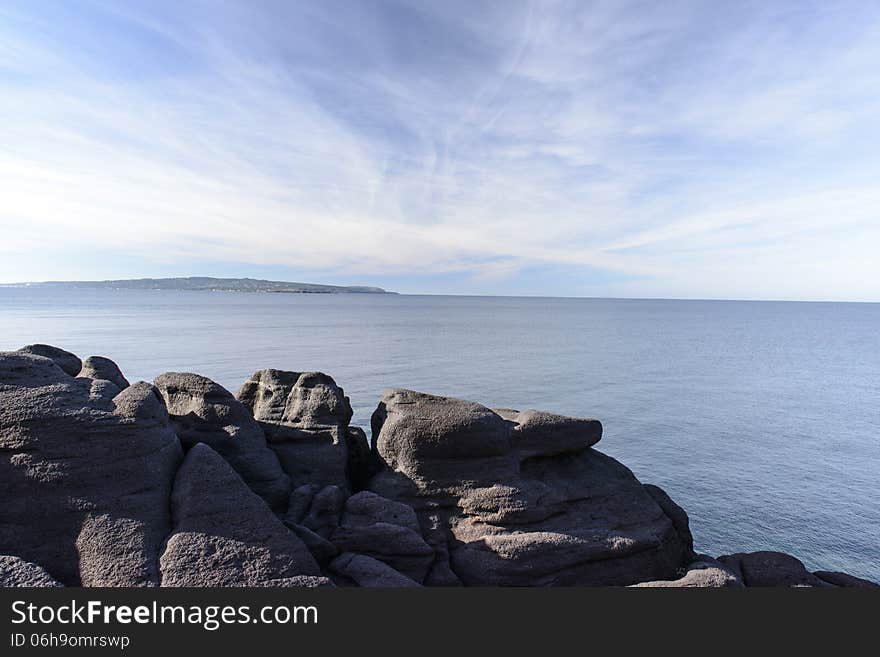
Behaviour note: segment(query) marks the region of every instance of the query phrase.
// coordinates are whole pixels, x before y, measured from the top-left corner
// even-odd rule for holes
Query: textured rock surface
[[[348,427],[352,414],[351,406],[342,389],[327,375],[314,372],[302,373],[268,369],[255,372],[238,392],[237,398],[251,410],[253,417],[262,425],[271,448],[277,453],[283,469],[290,477],[294,487],[306,484],[351,486],[348,477]]]
[[[808,571],[800,560],[790,555],[778,552],[768,551],[759,551],[750,553],[740,553],[720,556],[717,560],[739,575],[742,580],[747,587],[784,587],[801,586],[820,587],[831,585]]]
[[[325,567],[334,558],[339,555],[340,551],[334,544],[322,537],[303,525],[285,523],[285,525],[302,540],[320,566]]]
[[[381,587],[408,588],[420,586],[417,582],[396,571],[386,564],[368,556],[349,553],[343,553],[330,564],[330,570],[343,581],[339,583],[367,587]]]
[[[346,497],[344,490],[338,486],[330,485],[323,488],[315,493],[312,497],[307,511],[302,518],[301,524],[324,538],[328,538],[338,526]]]
[[[208,445],[224,458],[252,489],[276,511],[286,511],[289,498],[290,480],[281,467],[275,452],[268,447],[263,431],[248,409],[235,399],[232,394],[208,378],[195,374],[170,372],[158,376],[154,383],[164,399],[176,431],[186,450],[200,442]]]
[[[880,588],[879,584],[841,572],[825,571],[816,571],[813,574],[823,581],[838,587],[855,588]]]
[[[158,584],[157,558],[162,543],[170,528],[168,501],[174,474],[181,457],[181,449],[160,397],[152,386],[141,382],[119,393],[115,385],[70,376],[49,358],[23,353],[4,353],[0,355],[0,500],[0,553],[13,554],[42,566],[63,584],[123,586]],[[108,389],[118,393],[110,398]]]
[[[364,554],[387,564],[399,572],[420,583],[424,581],[434,560],[434,551],[422,538],[416,512],[407,505],[384,498],[368,491],[364,491],[349,498],[346,502],[340,525],[329,538],[340,551]]]
[[[277,519],[262,499],[253,492],[223,458],[205,444],[198,444],[189,451],[176,476],[172,497],[173,529],[160,560],[162,586],[311,586],[321,584],[319,567],[303,542]]]
[[[690,555],[690,547],[666,512],[623,465],[591,448],[602,434],[598,421],[579,420],[530,411],[523,413],[506,410],[498,414],[476,403],[401,390],[391,390],[384,393],[373,419],[376,453],[389,467],[371,480],[370,489],[386,497],[412,505],[419,514],[423,531],[435,549],[435,566],[448,558],[452,571],[467,585],[582,585],[629,584],[648,580],[673,579]],[[561,428],[558,442],[553,427]]]
[[[23,347],[18,350],[19,352],[33,355],[42,356],[54,361],[65,373],[71,376],[76,377],[82,369],[82,361],[74,354],[63,349],[49,345],[43,344],[31,344]]]
[[[876,587],[874,583],[843,573],[807,570],[797,558],[778,552],[739,553],[716,558],[695,554],[687,514],[660,487],[640,483],[625,466],[593,449],[603,433],[600,422],[537,411],[491,410],[476,403],[400,390],[386,391],[372,419],[375,442],[371,449],[361,428],[350,427],[351,408],[341,389],[325,374],[262,370],[242,387],[239,400],[210,380],[194,374],[167,373],[151,384],[128,383],[111,360],[94,356],[81,363],[76,355],[47,345],[33,345],[0,357],[0,556],[0,586],[37,586],[324,586],[332,584],[370,586],[545,585],[626,585],[650,588],[765,586]]]
[[[631,585],[635,587],[650,588],[726,588],[735,587],[740,588],[745,586],[737,573],[720,562],[710,557],[700,555],[698,560],[688,565],[685,574],[680,578],[673,580],[644,582]]]
[[[0,555],[0,587],[58,587],[63,586],[50,576],[44,569],[37,565],[23,560],[18,557],[6,555]]]
[[[106,357],[98,356],[91,356],[82,362],[82,366],[77,376],[93,379],[104,380],[109,381],[115,385],[121,390],[125,389],[130,385],[115,362]]]

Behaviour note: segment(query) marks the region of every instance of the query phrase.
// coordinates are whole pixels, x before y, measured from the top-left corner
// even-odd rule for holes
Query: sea
[[[233,392],[256,370],[266,368],[327,372],[345,389],[354,409],[354,422],[369,431],[369,419],[383,388],[398,387],[473,400],[491,407],[532,408],[602,420],[605,434],[596,448],[625,463],[641,481],[662,486],[688,513],[698,552],[719,555],[738,551],[777,550],[795,554],[812,569],[839,570],[880,581],[880,304],[344,294],[297,294],[0,287],[0,350],[12,350],[29,343],[50,343],[84,356],[104,355],[117,362],[130,381],[151,380],[164,371],[189,371],[208,376]]]

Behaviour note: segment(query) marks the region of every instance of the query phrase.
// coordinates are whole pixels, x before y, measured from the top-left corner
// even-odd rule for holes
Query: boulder
[[[330,485],[323,488],[312,496],[308,510],[303,517],[300,524],[310,529],[322,537],[327,538],[333,533],[338,526],[343,507],[347,496],[344,490],[338,486]]]
[[[65,585],[137,586],[158,584],[157,559],[164,539],[170,530],[169,498],[174,475],[183,453],[160,396],[150,384],[138,383],[120,392],[113,383],[73,377],[50,358],[23,352],[0,353],[0,499],[0,554],[14,554],[29,562],[38,563]]]
[[[352,416],[351,406],[342,389],[327,375],[315,372],[303,373],[269,369],[256,372],[240,389],[237,396],[263,428],[270,447],[276,452],[284,470],[290,477],[294,488],[309,483],[319,486],[342,485],[351,490],[348,478],[348,426]]]
[[[82,362],[76,355],[63,349],[49,345],[43,344],[32,344],[20,348],[17,352],[46,357],[53,361],[67,374],[74,377],[78,375],[82,367]]]
[[[130,385],[115,362],[106,357],[98,356],[90,356],[83,361],[82,366],[77,376],[93,379],[110,381],[121,390],[125,389]]]
[[[340,551],[364,554],[383,562],[417,582],[423,582],[434,560],[434,549],[426,543],[420,532],[419,522],[414,510],[407,505],[387,499],[368,491],[364,491],[349,498],[346,502],[340,525],[331,535],[331,540]]]
[[[842,572],[824,571],[816,571],[813,574],[822,580],[837,587],[856,588],[880,588],[880,584],[873,582],[869,580],[856,577]]]
[[[301,539],[320,566],[325,567],[334,558],[339,555],[340,551],[335,545],[303,525],[294,524],[290,524],[285,521],[285,525],[298,537]]]
[[[365,555],[343,553],[331,562],[330,567],[331,572],[358,586],[367,587],[411,588],[420,586],[417,582],[396,571],[391,567],[384,563]]]
[[[547,413],[504,410],[498,413],[472,402],[396,389],[385,392],[373,417],[374,451],[388,467],[373,477],[367,488],[379,495],[415,508],[423,534],[436,553],[428,580],[452,582],[447,573],[451,572],[466,585],[496,586],[587,585],[624,585],[653,580],[672,580],[688,561],[692,551],[678,512],[671,507],[666,511],[625,466],[592,448],[602,434],[598,421],[562,417]]]
[[[528,410],[521,412],[509,409],[498,409],[496,413],[511,424],[511,435],[512,447],[520,452],[521,457],[558,454],[569,452],[576,452],[599,442],[602,436],[602,425],[598,420],[568,417],[542,411]]]
[[[719,556],[717,560],[736,573],[747,587],[798,587],[802,586],[817,587],[826,587],[830,584],[809,572],[801,561],[794,557],[785,553],[770,551],[760,551],[749,553],[741,553]]]
[[[199,443],[207,444],[225,459],[253,490],[265,500],[274,511],[283,512],[287,507],[290,489],[290,480],[281,467],[275,452],[268,447],[264,433],[247,408],[225,389],[208,378],[195,374],[170,372],[158,376],[154,383],[164,399],[174,426],[184,448],[188,449]]]
[[[317,486],[310,484],[305,484],[296,488],[291,492],[288,505],[288,510],[283,520],[288,524],[300,524],[308,512],[313,498],[317,490]]]
[[[17,556],[1,555],[0,560],[0,587],[4,588],[15,587],[61,587],[62,585],[53,578],[40,566],[23,560]]]
[[[744,586],[738,574],[720,562],[710,557],[700,555],[698,560],[689,564],[683,576],[674,580],[644,582],[632,585],[631,587],[656,588],[740,588]]]
[[[320,568],[304,543],[279,520],[261,498],[255,494],[221,456],[208,446],[200,443],[190,449],[175,478],[172,498],[173,528],[159,562],[163,586],[215,587],[220,586],[308,586],[327,583],[320,578]]]

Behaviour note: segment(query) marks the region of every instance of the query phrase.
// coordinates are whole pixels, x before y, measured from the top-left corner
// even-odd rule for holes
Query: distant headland
[[[342,293],[395,294],[379,287],[367,286],[342,286],[245,278],[185,277],[175,278],[150,278],[92,281],[55,281],[20,283],[13,286],[120,289],[149,290],[227,291],[246,292],[302,293],[337,294]]]

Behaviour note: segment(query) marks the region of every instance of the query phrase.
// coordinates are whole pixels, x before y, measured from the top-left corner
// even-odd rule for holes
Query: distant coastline
[[[0,287],[42,287],[116,289],[150,290],[224,291],[276,293],[331,294],[397,294],[379,287],[367,286],[342,286],[245,278],[185,277],[176,278],[150,278],[92,281],[57,281],[31,282],[0,285]]]

